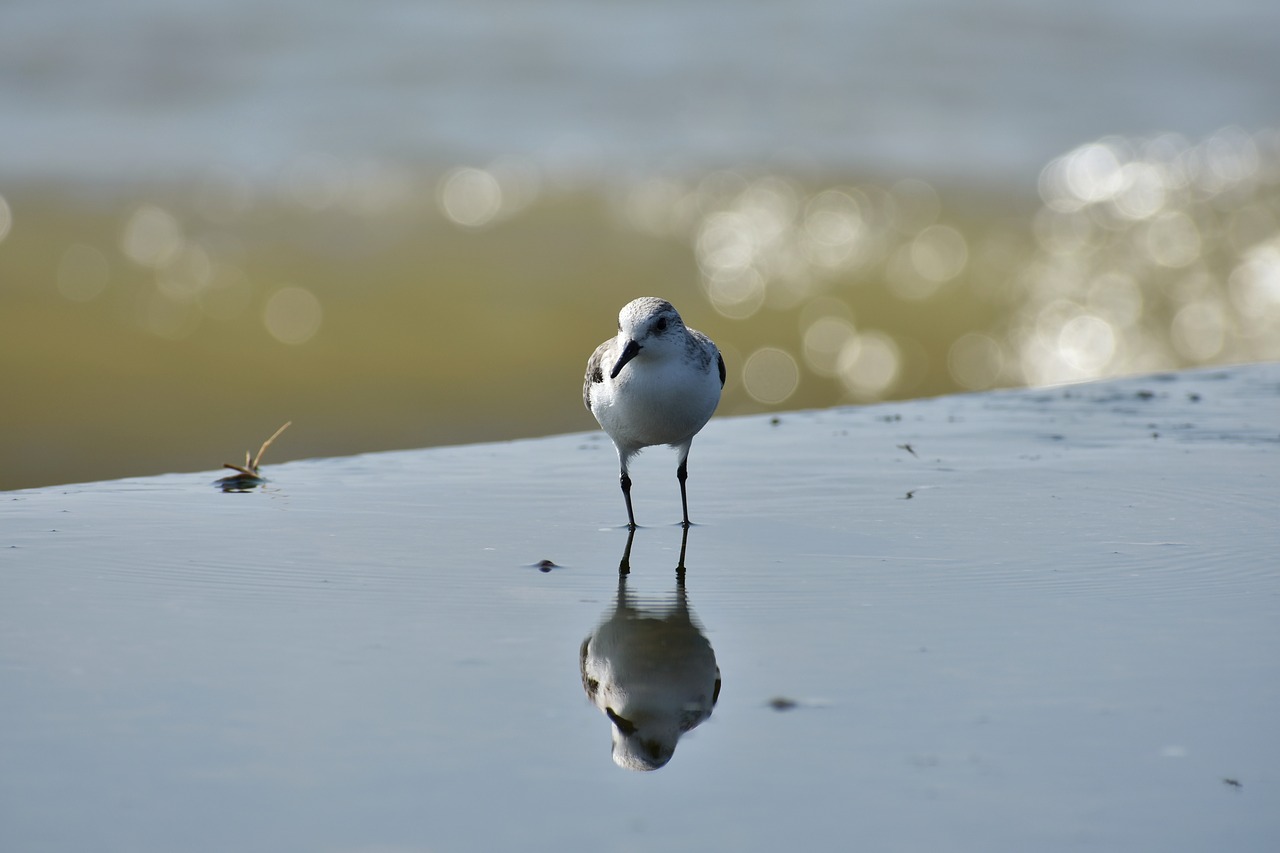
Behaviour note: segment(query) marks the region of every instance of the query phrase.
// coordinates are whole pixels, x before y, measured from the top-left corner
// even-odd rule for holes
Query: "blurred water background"
[[[586,355],[613,330],[617,308],[635,295],[664,295],[721,345],[731,372],[721,414],[901,398],[1280,357],[1280,4],[1264,0],[1052,4],[1046,0],[727,2],[322,2],[11,0],[0,14],[0,489],[217,467],[293,419],[268,461],[594,428],[578,397]]]

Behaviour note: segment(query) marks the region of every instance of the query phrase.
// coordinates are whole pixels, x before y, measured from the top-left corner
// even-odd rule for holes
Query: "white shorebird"
[[[672,446],[679,454],[677,477],[680,485],[684,527],[690,526],[686,491],[687,459],[694,436],[705,426],[718,405],[725,378],[725,365],[716,345],[704,334],[686,326],[674,306],[662,299],[644,296],[625,305],[619,313],[617,336],[599,345],[588,361],[583,389],[584,403],[616,446],[621,469],[620,480],[632,531],[636,527],[630,494],[629,459],[645,447],[662,444]]]

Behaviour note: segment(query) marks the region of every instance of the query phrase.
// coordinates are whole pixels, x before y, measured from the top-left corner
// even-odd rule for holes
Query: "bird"
[[[628,468],[630,460],[644,447],[667,444],[678,452],[677,478],[680,486],[684,528],[690,526],[686,486],[688,457],[693,440],[717,408],[727,374],[720,351],[707,335],[687,326],[669,300],[643,296],[626,304],[619,313],[616,336],[598,345],[588,361],[583,386],[583,402],[613,442],[620,462],[620,483],[626,505],[629,530],[636,530]]]

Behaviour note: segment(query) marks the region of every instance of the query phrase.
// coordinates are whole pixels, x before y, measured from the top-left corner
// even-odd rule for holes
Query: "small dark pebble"
[[[783,711],[791,710],[797,707],[799,703],[795,700],[779,696],[770,699],[768,703],[769,707],[776,711],[782,712]]]
[[[778,426],[781,422],[781,417],[771,417],[770,422],[771,426]]]
[[[242,473],[237,473],[216,480],[213,484],[226,493],[241,493],[251,491],[267,482],[266,477],[256,476],[248,476]]]
[[[1139,390],[1135,395],[1138,399],[1145,400],[1151,400],[1156,396],[1155,392],[1147,390]]]
[[[1189,401],[1193,403],[1200,402],[1202,398],[1200,394],[1192,392],[1187,395]]]

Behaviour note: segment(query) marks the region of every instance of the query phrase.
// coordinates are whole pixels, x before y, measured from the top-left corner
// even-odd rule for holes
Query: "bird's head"
[[[653,297],[642,297],[629,303],[620,311],[618,323],[618,335],[624,346],[610,372],[610,378],[616,378],[628,362],[644,351],[649,356],[659,356],[668,351],[678,351],[683,344],[681,336],[684,331],[683,321],[676,309],[667,301]]]

